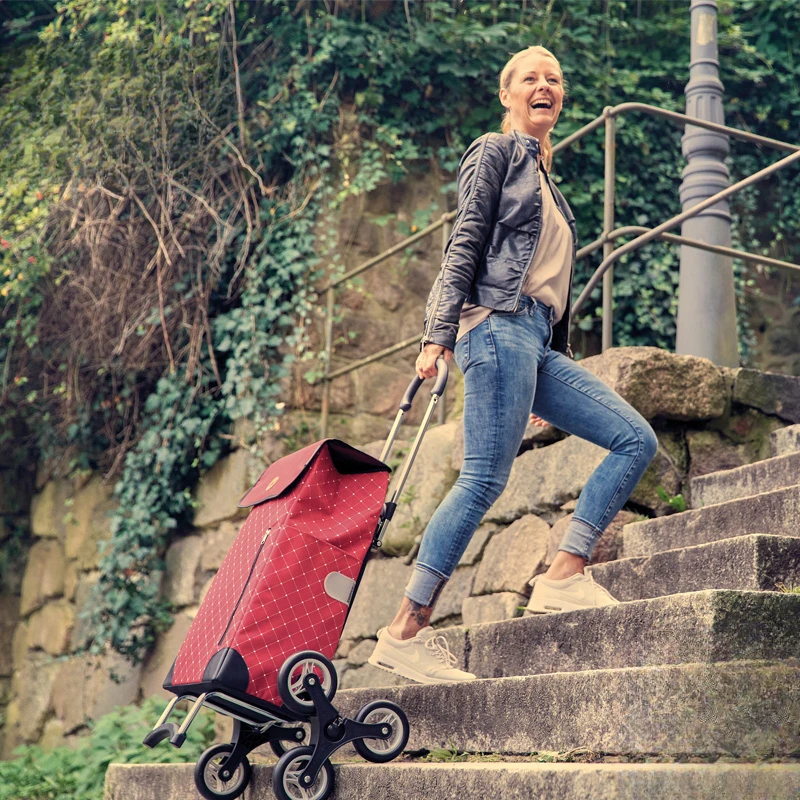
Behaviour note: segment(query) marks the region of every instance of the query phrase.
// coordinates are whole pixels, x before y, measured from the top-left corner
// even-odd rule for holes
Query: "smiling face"
[[[557,61],[550,55],[538,52],[532,52],[514,63],[510,79],[499,91],[500,102],[510,111],[509,121],[511,129],[516,129],[533,136],[543,142],[547,134],[555,125],[561,111],[564,94],[562,74]]]

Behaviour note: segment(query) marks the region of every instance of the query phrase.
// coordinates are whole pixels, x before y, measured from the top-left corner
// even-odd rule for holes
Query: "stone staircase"
[[[337,766],[336,800],[450,798],[661,800],[704,798],[747,800],[798,800],[800,796],[800,594],[779,590],[800,585],[800,424],[773,433],[771,459],[692,480],[692,510],[625,526],[622,558],[590,568],[596,578],[624,603],[617,606],[442,630],[452,649],[482,680],[464,685],[411,685],[342,691],[336,696],[340,710],[351,715],[366,702],[379,697],[398,701],[411,719],[410,752],[446,748],[454,759],[443,763],[397,762],[382,766],[345,763]],[[106,800],[196,800],[190,766],[112,766],[107,773]],[[270,766],[257,766],[246,799],[271,799]],[[557,752],[586,763],[542,763],[534,759],[543,752]],[[498,754],[459,762],[460,752]]]

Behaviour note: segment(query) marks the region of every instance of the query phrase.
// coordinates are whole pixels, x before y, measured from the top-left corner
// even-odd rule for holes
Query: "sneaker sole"
[[[430,685],[445,683],[456,683],[469,682],[474,679],[463,681],[435,678],[423,674],[406,665],[395,662],[393,665],[387,661],[382,661],[372,655],[368,660],[369,664],[388,673],[400,676],[418,683]]]
[[[565,602],[558,604],[555,602],[545,603],[547,602],[538,602],[534,603],[530,603],[525,610],[530,613],[541,614],[567,612],[587,609],[605,607],[603,606],[587,605]],[[617,605],[615,604],[607,604],[610,605]]]

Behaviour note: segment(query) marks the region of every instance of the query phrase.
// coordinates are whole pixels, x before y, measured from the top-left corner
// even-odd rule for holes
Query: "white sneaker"
[[[590,574],[579,573],[561,580],[548,579],[542,575],[533,578],[533,591],[526,608],[527,613],[550,613],[613,605],[620,603],[607,590],[595,582]]]
[[[444,635],[437,635],[431,626],[425,626],[415,637],[405,640],[398,640],[389,633],[386,627],[378,631],[378,642],[367,663],[386,671],[423,684],[435,684],[449,682],[464,682],[476,679],[475,675],[456,668],[456,657],[450,651]]]

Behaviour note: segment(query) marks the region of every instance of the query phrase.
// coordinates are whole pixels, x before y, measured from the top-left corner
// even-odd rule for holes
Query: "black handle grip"
[[[441,396],[444,391],[448,378],[449,368],[447,363],[443,356],[439,355],[436,362],[437,372],[437,380],[430,394]],[[403,412],[407,412],[411,407],[413,399],[417,391],[424,382],[419,376],[415,376],[410,383],[399,406]]]

